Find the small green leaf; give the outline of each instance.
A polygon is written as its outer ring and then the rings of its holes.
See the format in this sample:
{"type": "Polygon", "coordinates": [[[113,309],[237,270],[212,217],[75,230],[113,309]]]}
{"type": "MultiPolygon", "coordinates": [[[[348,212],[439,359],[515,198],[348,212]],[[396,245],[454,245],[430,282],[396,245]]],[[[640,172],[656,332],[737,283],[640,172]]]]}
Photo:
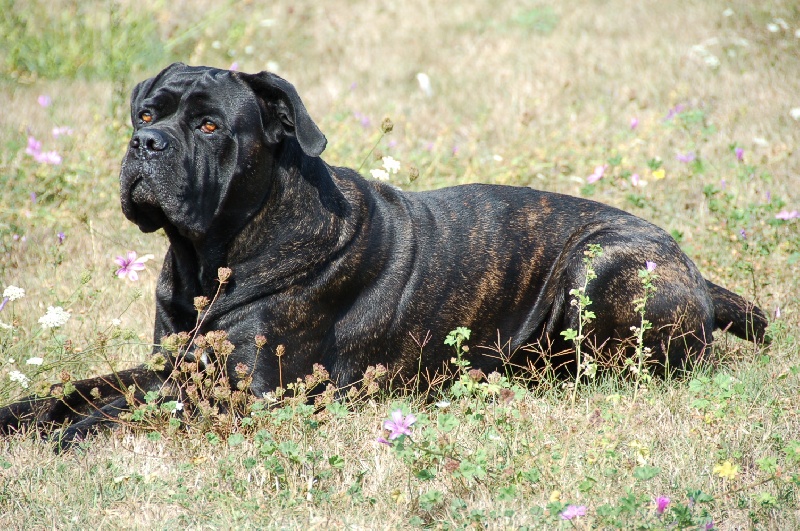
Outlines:
{"type": "Polygon", "coordinates": [[[241,444],[245,441],[245,437],[239,433],[234,433],[229,436],[227,440],[229,447],[235,447],[241,444]]]}
{"type": "Polygon", "coordinates": [[[641,466],[634,469],[633,474],[636,479],[643,480],[648,480],[653,478],[658,475],[661,471],[660,467],[641,466]]]}

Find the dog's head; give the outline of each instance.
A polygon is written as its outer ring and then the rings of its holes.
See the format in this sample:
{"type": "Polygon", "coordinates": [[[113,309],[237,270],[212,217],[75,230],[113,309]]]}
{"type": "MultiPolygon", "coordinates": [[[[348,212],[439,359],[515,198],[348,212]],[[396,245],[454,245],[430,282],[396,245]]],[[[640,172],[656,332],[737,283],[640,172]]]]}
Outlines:
{"type": "Polygon", "coordinates": [[[310,117],[293,86],[272,73],[247,74],[206,67],[192,67],[177,63],[168,67],[156,76],[140,83],[134,89],[131,100],[131,117],[134,129],[122,166],[120,178],[122,210],[127,217],[147,233],[169,225],[191,240],[203,238],[217,219],[226,211],[245,213],[260,205],[269,186],[268,179],[279,152],[291,144],[307,156],[318,157],[325,148],[326,139],[310,117]]]}

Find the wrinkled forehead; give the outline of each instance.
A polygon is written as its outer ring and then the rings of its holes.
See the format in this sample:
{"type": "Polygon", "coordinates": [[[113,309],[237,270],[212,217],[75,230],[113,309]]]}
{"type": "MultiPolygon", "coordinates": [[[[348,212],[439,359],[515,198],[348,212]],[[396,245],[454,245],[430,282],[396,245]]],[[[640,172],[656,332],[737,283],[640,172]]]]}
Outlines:
{"type": "Polygon", "coordinates": [[[248,105],[255,104],[255,98],[252,92],[238,77],[234,72],[204,67],[187,67],[182,70],[165,73],[157,77],[147,91],[138,97],[135,105],[140,108],[148,108],[163,112],[172,113],[184,108],[197,110],[206,107],[211,107],[218,111],[234,112],[248,105]]]}

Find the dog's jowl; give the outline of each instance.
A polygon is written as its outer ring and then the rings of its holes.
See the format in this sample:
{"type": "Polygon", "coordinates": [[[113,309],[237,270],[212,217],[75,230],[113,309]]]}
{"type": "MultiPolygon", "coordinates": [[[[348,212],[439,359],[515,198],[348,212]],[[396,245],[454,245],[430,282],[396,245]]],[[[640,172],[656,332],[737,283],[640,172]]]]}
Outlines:
{"type": "MultiPolygon", "coordinates": [[[[698,269],[665,231],[635,216],[597,202],[520,187],[468,185],[412,194],[362,177],[351,169],[329,166],[320,157],[327,142],[291,84],[272,73],[250,74],[176,64],[134,87],[131,103],[132,135],[120,172],[122,211],[145,233],[163,228],[171,243],[157,285],[154,342],[176,333],[192,331],[198,317],[193,298],[218,293],[220,267],[233,272],[203,316],[200,334],[222,329],[235,348],[226,361],[232,378],[241,378],[241,367],[247,367],[250,391],[258,396],[313,372],[314,363],[325,366],[333,383],[341,387],[360,379],[368,365],[384,364],[397,379],[411,380],[421,366],[426,374],[434,374],[446,365],[454,350],[442,342],[448,332],[461,325],[471,329],[469,357],[473,367],[489,372],[500,367],[503,357],[518,365],[552,363],[569,371],[575,357],[561,331],[578,328],[580,309],[570,291],[585,285],[594,315],[584,342],[610,358],[634,353],[633,328],[642,324],[633,302],[645,294],[640,271],[650,268],[655,290],[646,302],[646,318],[653,325],[642,337],[654,371],[685,368],[705,352],[717,327],[754,341],[763,341],[767,322],[762,311],[739,296],[704,279],[698,269]],[[420,349],[419,340],[429,334],[433,339],[420,349]],[[596,276],[585,283],[588,266],[596,276]],[[267,338],[260,349],[255,336],[267,338]]],[[[27,424],[70,424],[60,435],[63,446],[116,416],[144,394],[167,384],[175,362],[174,351],[165,351],[164,369],[150,365],[78,382],[69,396],[26,399],[0,410],[0,429],[7,433],[27,424]]]]}

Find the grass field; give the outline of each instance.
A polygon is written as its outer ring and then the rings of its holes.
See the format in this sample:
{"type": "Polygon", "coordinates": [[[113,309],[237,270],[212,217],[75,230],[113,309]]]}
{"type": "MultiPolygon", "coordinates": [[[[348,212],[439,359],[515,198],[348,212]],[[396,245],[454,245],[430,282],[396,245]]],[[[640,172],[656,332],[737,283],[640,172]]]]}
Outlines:
{"type": "Polygon", "coordinates": [[[437,389],[434,402],[412,394],[365,391],[347,404],[334,402],[319,410],[295,400],[214,426],[178,420],[167,407],[153,406],[144,418],[87,441],[73,452],[56,456],[47,444],[24,434],[0,440],[0,529],[350,528],[629,529],[798,529],[800,523],[800,177],[800,9],[795,2],[609,0],[432,2],[428,1],[156,1],[0,0],[0,264],[0,286],[9,296],[0,313],[0,406],[50,384],[140,365],[151,353],[155,279],[167,244],[164,234],[141,234],[119,211],[117,176],[130,131],[127,96],[135,83],[177,60],[251,72],[270,69],[294,83],[329,142],[324,157],[331,164],[359,167],[366,178],[387,154],[403,163],[392,183],[412,191],[470,182],[514,184],[587,197],[623,208],[668,230],[709,279],[754,300],[771,316],[772,345],[762,349],[720,334],[711,359],[685,380],[649,381],[620,375],[573,384],[546,379],[534,386],[496,374],[478,382],[454,366],[454,386],[437,389]],[[114,258],[130,251],[154,255],[136,282],[116,277],[114,258]],[[383,423],[396,410],[416,416],[408,435],[382,445],[383,423]],[[66,309],[70,317],[56,329],[39,324],[50,306],[66,309]],[[382,137],[381,122],[389,116],[395,130],[382,137]]]}

